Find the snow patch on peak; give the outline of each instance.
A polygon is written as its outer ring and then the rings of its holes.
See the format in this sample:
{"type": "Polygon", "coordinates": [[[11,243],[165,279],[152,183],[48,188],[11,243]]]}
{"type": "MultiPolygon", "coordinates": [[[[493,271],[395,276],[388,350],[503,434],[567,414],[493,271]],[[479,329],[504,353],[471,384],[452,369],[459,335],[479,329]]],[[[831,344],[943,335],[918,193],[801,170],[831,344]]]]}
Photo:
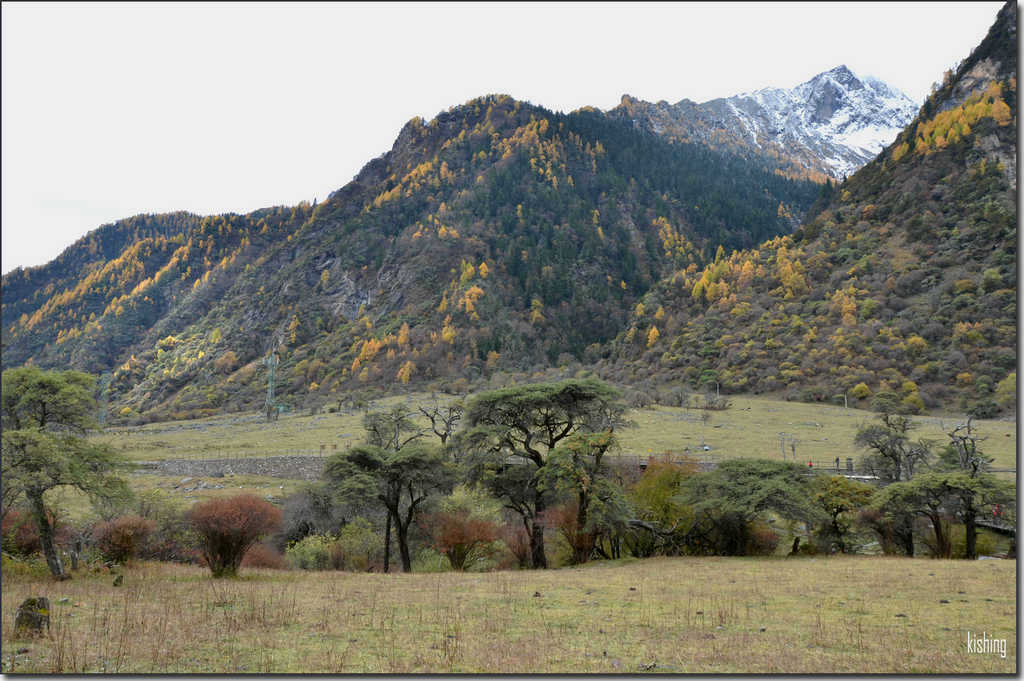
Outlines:
{"type": "Polygon", "coordinates": [[[849,174],[873,158],[912,120],[917,111],[917,104],[903,93],[874,77],[859,78],[847,65],[840,65],[790,89],[767,88],[725,99],[748,137],[757,140],[775,142],[786,148],[808,150],[836,177],[849,174]]]}

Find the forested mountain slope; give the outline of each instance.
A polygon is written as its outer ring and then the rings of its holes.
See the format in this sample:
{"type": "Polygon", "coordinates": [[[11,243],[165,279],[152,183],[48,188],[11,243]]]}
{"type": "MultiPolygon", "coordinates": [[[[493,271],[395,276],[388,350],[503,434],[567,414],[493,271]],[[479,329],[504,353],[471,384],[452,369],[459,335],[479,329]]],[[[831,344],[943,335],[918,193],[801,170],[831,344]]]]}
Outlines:
{"type": "Polygon", "coordinates": [[[528,370],[568,356],[593,360],[622,329],[636,301],[665,274],[687,265],[704,266],[719,248],[744,248],[789,231],[818,195],[819,186],[773,174],[764,165],[694,144],[673,143],[589,109],[561,115],[503,96],[487,96],[447,111],[428,123],[416,118],[404,127],[390,152],[370,162],[355,179],[320,205],[267,209],[246,215],[142,217],[92,233],[63,254],[64,263],[10,273],[3,279],[3,366],[26,363],[112,372],[111,399],[119,411],[166,416],[262,403],[266,372],[259,360],[272,350],[280,354],[278,394],[292,404],[331,399],[338,390],[425,381],[471,379],[496,369],[528,370]],[[100,235],[116,231],[121,241],[110,246],[100,235]]]}
{"type": "Polygon", "coordinates": [[[1016,5],[1006,4],[984,40],[923,106],[918,116],[881,155],[840,186],[822,211],[795,232],[734,253],[721,252],[710,265],[680,268],[644,296],[603,370],[624,381],[683,381],[738,392],[784,391],[798,399],[830,399],[846,393],[850,399],[895,404],[910,412],[939,405],[991,413],[1014,403],[1017,329],[1017,179],[1016,5]]]}

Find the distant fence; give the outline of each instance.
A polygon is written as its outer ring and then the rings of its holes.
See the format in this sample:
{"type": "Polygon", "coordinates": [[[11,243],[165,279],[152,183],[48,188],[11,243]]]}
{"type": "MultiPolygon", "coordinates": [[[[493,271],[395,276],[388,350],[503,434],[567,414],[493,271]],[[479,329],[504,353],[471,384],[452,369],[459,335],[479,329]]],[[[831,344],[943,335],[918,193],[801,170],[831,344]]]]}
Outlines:
{"type": "Polygon", "coordinates": [[[718,464],[718,457],[710,454],[704,454],[696,456],[658,456],[626,454],[606,457],[604,461],[613,466],[631,466],[644,471],[650,463],[666,463],[681,466],[694,466],[701,471],[707,471],[714,470],[718,464]]]}
{"type": "MultiPolygon", "coordinates": [[[[603,459],[603,463],[610,467],[638,469],[642,471],[646,469],[651,462],[660,463],[667,463],[682,466],[694,466],[701,471],[707,471],[714,470],[718,464],[717,457],[710,455],[704,455],[697,457],[680,456],[676,457],[655,456],[630,454],[607,455],[603,459]]],[[[509,455],[505,461],[505,465],[526,465],[532,463],[530,459],[516,455],[509,455]]]]}
{"type": "MultiPolygon", "coordinates": [[[[247,475],[293,479],[314,480],[320,478],[325,462],[325,458],[338,450],[325,447],[320,449],[277,450],[272,454],[240,454],[236,453],[226,456],[208,452],[196,452],[194,457],[190,456],[135,462],[140,473],[151,472],[163,475],[173,475],[211,477],[221,477],[227,475],[247,475]]],[[[609,467],[626,468],[644,471],[651,461],[679,465],[691,465],[702,471],[709,471],[717,467],[717,457],[706,455],[698,457],[656,457],[631,454],[607,456],[604,460],[609,467]]],[[[524,465],[530,463],[529,459],[518,456],[508,456],[505,465],[524,465]]]]}

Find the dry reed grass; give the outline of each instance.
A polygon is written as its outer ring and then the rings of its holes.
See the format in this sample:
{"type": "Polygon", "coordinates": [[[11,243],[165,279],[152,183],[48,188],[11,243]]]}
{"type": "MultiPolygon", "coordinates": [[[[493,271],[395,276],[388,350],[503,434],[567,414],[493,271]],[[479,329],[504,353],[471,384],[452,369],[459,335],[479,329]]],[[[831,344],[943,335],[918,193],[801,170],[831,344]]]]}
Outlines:
{"type": "Polygon", "coordinates": [[[3,579],[3,671],[19,673],[273,673],[306,672],[351,673],[467,672],[482,673],[660,672],[857,673],[1013,673],[1016,669],[1015,563],[1011,561],[938,561],[922,559],[838,557],[823,559],[666,558],[545,571],[392,575],[248,570],[240,580],[214,580],[201,568],[151,563],[127,569],[123,587],[113,588],[109,574],[80,575],[61,584],[19,576],[3,579]],[[12,629],[15,609],[23,598],[46,594],[55,605],[49,636],[21,638],[12,629]],[[1008,656],[968,654],[966,635],[1006,638],[1008,656]]]}

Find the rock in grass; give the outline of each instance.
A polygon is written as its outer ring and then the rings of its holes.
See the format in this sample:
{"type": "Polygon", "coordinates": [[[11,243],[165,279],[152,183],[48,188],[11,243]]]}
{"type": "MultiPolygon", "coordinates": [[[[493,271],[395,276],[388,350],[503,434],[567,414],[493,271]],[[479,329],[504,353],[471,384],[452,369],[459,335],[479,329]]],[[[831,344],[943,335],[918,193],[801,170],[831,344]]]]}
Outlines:
{"type": "Polygon", "coordinates": [[[26,598],[18,608],[15,621],[15,630],[37,633],[42,631],[44,626],[48,631],[50,626],[50,603],[46,597],[26,598]]]}

